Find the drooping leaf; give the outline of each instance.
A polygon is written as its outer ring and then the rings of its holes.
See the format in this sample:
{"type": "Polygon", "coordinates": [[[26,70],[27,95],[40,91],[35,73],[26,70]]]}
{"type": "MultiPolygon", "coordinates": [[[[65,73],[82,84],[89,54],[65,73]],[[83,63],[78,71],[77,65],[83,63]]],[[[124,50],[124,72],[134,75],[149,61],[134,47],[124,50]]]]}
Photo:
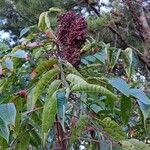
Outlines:
{"type": "Polygon", "coordinates": [[[0,136],[4,138],[8,143],[9,140],[9,131],[8,126],[4,120],[0,117],[0,136]]]}
{"type": "Polygon", "coordinates": [[[27,96],[27,110],[32,110],[34,105],[33,103],[33,99],[32,99],[35,91],[35,87],[32,89],[31,89],[27,96]]]}
{"type": "Polygon", "coordinates": [[[30,27],[25,27],[27,28],[22,29],[20,33],[20,37],[24,36],[24,35],[30,31],[30,27]]]}
{"type": "Polygon", "coordinates": [[[35,88],[34,93],[32,99],[32,106],[33,104],[32,109],[34,107],[37,100],[42,93],[45,88],[49,83],[51,80],[52,80],[58,75],[59,71],[58,69],[53,69],[45,73],[41,79],[40,79],[35,88]]]}
{"type": "Polygon", "coordinates": [[[50,22],[50,19],[48,14],[49,14],[48,10],[47,12],[43,12],[40,16],[39,18],[38,27],[40,30],[45,32],[48,28],[49,30],[51,26],[50,22]]]}
{"type": "Polygon", "coordinates": [[[65,91],[58,91],[56,95],[57,99],[57,104],[58,114],[61,119],[63,118],[63,109],[65,108],[66,102],[65,91]]]}
{"type": "Polygon", "coordinates": [[[23,50],[18,50],[13,53],[9,55],[15,57],[19,58],[23,58],[27,59],[28,57],[28,53],[23,50]]]}
{"type": "Polygon", "coordinates": [[[39,18],[38,27],[41,31],[46,31],[48,29],[46,24],[45,21],[45,16],[47,12],[43,12],[43,14],[42,12],[39,18]]]}
{"type": "Polygon", "coordinates": [[[103,63],[104,64],[105,64],[106,54],[106,53],[104,49],[102,50],[101,51],[94,54],[90,54],[81,58],[81,61],[83,64],[87,64],[96,62],[97,60],[103,63]]]}
{"type": "Polygon", "coordinates": [[[150,150],[150,146],[149,145],[144,143],[145,142],[140,141],[137,139],[131,139],[129,140],[131,144],[133,144],[136,148],[138,150],[150,150]]]}
{"type": "Polygon", "coordinates": [[[76,127],[72,129],[72,131],[69,143],[70,146],[76,142],[76,141],[80,136],[85,129],[88,123],[88,116],[86,115],[81,115],[77,123],[76,127]]]}
{"type": "Polygon", "coordinates": [[[131,96],[132,96],[136,98],[141,102],[147,105],[150,105],[150,100],[147,96],[141,89],[135,89],[137,88],[133,89],[130,89],[130,92],[131,96]]]}
{"type": "Polygon", "coordinates": [[[105,59],[105,63],[110,64],[110,57],[109,52],[110,44],[108,44],[102,43],[103,47],[102,49],[103,55],[105,59]]]}
{"type": "Polygon", "coordinates": [[[102,51],[95,54],[94,53],[94,57],[98,59],[98,60],[104,64],[105,64],[105,56],[106,58],[105,54],[106,55],[104,51],[102,49],[102,51]]]}
{"type": "Polygon", "coordinates": [[[139,106],[142,113],[144,117],[144,121],[149,117],[150,113],[150,105],[147,105],[145,104],[140,101],[138,101],[139,106]]]}
{"type": "Polygon", "coordinates": [[[117,141],[124,140],[126,138],[126,134],[118,124],[110,118],[108,117],[107,117],[102,120],[98,120],[98,123],[101,124],[104,130],[105,131],[110,135],[113,140],[117,141]]]}
{"type": "Polygon", "coordinates": [[[133,56],[133,52],[131,48],[128,48],[123,51],[122,52],[122,59],[124,60],[126,72],[129,78],[131,76],[132,70],[133,56]]]}
{"type": "Polygon", "coordinates": [[[70,74],[65,78],[73,84],[87,84],[87,82],[82,78],[81,77],[74,74],[70,74]]]}
{"type": "Polygon", "coordinates": [[[74,91],[83,91],[89,93],[99,93],[99,94],[107,96],[112,99],[117,99],[117,96],[113,93],[107,89],[101,86],[92,84],[75,84],[72,88],[71,90],[74,91]]]}
{"type": "Polygon", "coordinates": [[[127,97],[124,95],[122,95],[121,102],[121,116],[124,123],[127,124],[130,116],[131,108],[131,99],[127,97]]]}
{"type": "Polygon", "coordinates": [[[51,25],[49,17],[48,12],[46,12],[45,17],[45,22],[47,26],[48,29],[49,27],[50,29],[51,25]]]}
{"type": "Polygon", "coordinates": [[[13,63],[12,59],[7,57],[4,61],[4,64],[8,70],[13,71],[13,63]]]}
{"type": "Polygon", "coordinates": [[[117,78],[116,79],[108,80],[109,83],[115,88],[126,96],[129,97],[130,93],[130,90],[128,85],[123,79],[117,78]]]}
{"type": "Polygon", "coordinates": [[[128,140],[120,141],[120,142],[122,146],[122,150],[150,150],[150,146],[147,144],[146,144],[143,142],[136,139],[130,139],[128,140]]]}
{"type": "Polygon", "coordinates": [[[72,64],[68,62],[65,63],[67,71],[72,74],[79,75],[77,76],[82,76],[72,64]]]}
{"type": "Polygon", "coordinates": [[[22,113],[23,109],[22,110],[23,102],[24,99],[20,97],[16,97],[16,95],[12,100],[12,101],[14,104],[16,108],[16,117],[15,122],[14,133],[17,134],[19,133],[21,123],[20,125],[20,123],[22,118],[20,117],[22,117],[22,113]]]}
{"type": "Polygon", "coordinates": [[[16,114],[16,109],[14,104],[13,103],[9,103],[7,104],[1,104],[0,107],[0,115],[1,119],[5,120],[5,121],[7,125],[11,124],[14,125],[15,124],[16,114]]]}
{"type": "Polygon", "coordinates": [[[2,137],[0,135],[0,148],[1,150],[5,149],[6,150],[7,149],[9,145],[7,141],[2,137]]]}
{"type": "Polygon", "coordinates": [[[57,104],[56,93],[54,93],[51,98],[45,106],[44,104],[44,107],[42,117],[42,132],[43,142],[44,144],[47,137],[48,131],[48,129],[49,131],[52,127],[54,123],[57,111],[57,104]]]}
{"type": "Polygon", "coordinates": [[[41,137],[36,130],[31,130],[30,135],[30,143],[37,148],[38,148],[41,143],[41,137]]]}
{"type": "Polygon", "coordinates": [[[113,68],[115,65],[116,64],[121,52],[121,49],[117,49],[113,47],[111,49],[111,46],[108,50],[108,56],[106,57],[110,57],[107,59],[109,59],[109,63],[111,68],[113,68]]]}
{"type": "Polygon", "coordinates": [[[57,90],[61,84],[61,80],[54,80],[49,86],[47,91],[47,95],[45,99],[45,104],[49,101],[54,92],[57,91],[57,90]]]}
{"type": "Polygon", "coordinates": [[[23,135],[18,138],[16,143],[17,143],[15,147],[15,149],[22,150],[27,150],[29,147],[30,141],[30,137],[29,132],[24,132],[26,133],[22,134],[23,135]]]}
{"type": "Polygon", "coordinates": [[[38,75],[43,73],[44,72],[48,70],[55,64],[57,64],[58,61],[55,59],[52,59],[48,60],[40,61],[38,65],[35,70],[38,75]]]}

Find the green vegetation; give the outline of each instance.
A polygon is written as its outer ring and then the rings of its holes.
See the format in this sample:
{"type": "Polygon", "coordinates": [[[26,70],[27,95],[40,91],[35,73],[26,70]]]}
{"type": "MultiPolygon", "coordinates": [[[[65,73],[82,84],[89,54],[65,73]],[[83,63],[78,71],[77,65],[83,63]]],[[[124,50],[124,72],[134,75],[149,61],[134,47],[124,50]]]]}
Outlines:
{"type": "MultiPolygon", "coordinates": [[[[140,45],[135,38],[136,43],[132,42],[129,37],[133,36],[129,33],[135,31],[139,33],[145,28],[142,25],[140,30],[133,19],[128,28],[129,32],[122,32],[128,23],[123,20],[129,18],[121,18],[109,13],[99,15],[94,9],[96,4],[92,1],[85,1],[84,6],[88,6],[89,17],[84,18],[71,11],[64,11],[74,7],[77,3],[68,4],[62,11],[63,1],[37,1],[15,0],[14,5],[19,14],[24,14],[22,19],[27,23],[20,33],[20,44],[12,48],[10,48],[3,43],[0,47],[0,149],[4,149],[13,150],[11,149],[22,150],[30,149],[37,150],[60,149],[64,150],[73,149],[104,150],[108,147],[114,150],[150,150],[150,125],[149,121],[150,117],[150,91],[149,69],[148,36],[143,33],[135,37],[140,41],[140,45]],[[55,6],[57,2],[62,6],[58,8],[50,6],[55,6]],[[97,17],[90,14],[92,9],[97,15],[97,17]],[[118,22],[124,25],[117,27],[118,22]],[[38,24],[35,20],[39,17],[38,24]],[[30,18],[29,14],[35,15],[30,18]],[[27,7],[25,12],[25,6],[27,7]]],[[[126,0],[123,7],[118,0],[110,6],[114,10],[111,12],[120,14],[128,8],[131,9],[130,0],[126,0]]],[[[13,4],[7,4],[7,1],[0,1],[3,6],[11,5],[13,8],[13,4]]],[[[17,29],[23,27],[21,22],[20,27],[13,26],[17,29]]]]}

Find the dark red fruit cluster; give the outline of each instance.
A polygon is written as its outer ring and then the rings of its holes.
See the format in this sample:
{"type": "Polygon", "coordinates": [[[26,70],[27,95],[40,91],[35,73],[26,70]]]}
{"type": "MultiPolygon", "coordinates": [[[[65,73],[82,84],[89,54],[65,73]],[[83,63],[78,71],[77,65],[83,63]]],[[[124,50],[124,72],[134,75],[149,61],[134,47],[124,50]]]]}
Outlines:
{"type": "Polygon", "coordinates": [[[57,41],[60,46],[61,52],[60,50],[60,55],[65,59],[69,61],[72,64],[77,66],[79,64],[80,60],[80,51],[81,45],[85,42],[86,38],[87,28],[87,24],[84,18],[78,15],[74,12],[72,11],[70,11],[63,14],[58,17],[58,22],[57,41]]]}

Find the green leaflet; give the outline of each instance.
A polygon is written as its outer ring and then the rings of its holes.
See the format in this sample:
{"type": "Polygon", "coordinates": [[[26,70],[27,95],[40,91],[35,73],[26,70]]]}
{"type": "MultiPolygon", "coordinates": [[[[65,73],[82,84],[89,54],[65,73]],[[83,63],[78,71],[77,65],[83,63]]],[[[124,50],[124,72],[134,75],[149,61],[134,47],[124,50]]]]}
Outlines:
{"type": "Polygon", "coordinates": [[[71,63],[67,62],[65,64],[67,72],[78,75],[78,76],[82,76],[71,63]]]}
{"type": "Polygon", "coordinates": [[[67,100],[65,94],[66,94],[65,91],[61,90],[63,91],[58,91],[56,95],[57,99],[57,102],[58,106],[57,104],[58,111],[58,115],[60,118],[60,119],[64,120],[65,116],[65,111],[64,113],[65,109],[65,108],[67,100]]]}
{"type": "Polygon", "coordinates": [[[128,85],[123,79],[119,78],[113,78],[115,79],[108,80],[109,84],[110,84],[115,88],[126,96],[129,97],[130,95],[130,89],[128,85]]]}
{"type": "Polygon", "coordinates": [[[145,104],[146,105],[150,105],[150,100],[148,96],[140,89],[136,88],[132,89],[130,89],[130,92],[131,96],[132,96],[138,99],[138,101],[139,101],[145,104]]]}
{"type": "Polygon", "coordinates": [[[87,65],[88,64],[95,63],[97,61],[102,63],[105,64],[105,56],[106,58],[105,54],[106,55],[104,50],[101,50],[101,51],[94,54],[92,54],[85,56],[82,58],[81,57],[81,61],[82,63],[87,65]]]}
{"type": "Polygon", "coordinates": [[[123,141],[119,142],[122,144],[122,150],[150,150],[150,146],[141,141],[140,141],[136,139],[132,139],[123,141]]]}
{"type": "Polygon", "coordinates": [[[20,32],[20,38],[28,33],[31,29],[31,27],[27,27],[23,28],[20,32]]]}
{"type": "Polygon", "coordinates": [[[13,62],[11,58],[7,57],[4,61],[5,62],[3,62],[5,66],[8,70],[13,71],[14,70],[14,66],[13,62]]]}
{"type": "Polygon", "coordinates": [[[45,102],[45,106],[47,104],[51,97],[54,92],[58,89],[61,84],[61,80],[54,80],[49,86],[47,91],[48,95],[46,97],[45,102]]]}
{"type": "Polygon", "coordinates": [[[131,108],[132,106],[131,99],[129,98],[124,95],[122,95],[121,100],[121,116],[122,120],[126,125],[128,123],[130,116],[131,108]]]}
{"type": "Polygon", "coordinates": [[[30,142],[30,136],[29,132],[25,132],[22,136],[19,137],[17,142],[16,143],[15,149],[22,150],[27,150],[29,148],[30,142]]]}
{"type": "Polygon", "coordinates": [[[82,91],[92,93],[99,93],[103,95],[108,96],[108,97],[113,99],[117,99],[117,96],[107,89],[101,86],[92,84],[77,84],[73,86],[71,90],[74,91],[82,91]]]}
{"type": "Polygon", "coordinates": [[[99,84],[107,85],[107,79],[104,77],[93,77],[91,76],[87,78],[87,82],[88,80],[90,84],[91,83],[96,84],[94,83],[99,84]]]}
{"type": "Polygon", "coordinates": [[[81,50],[81,53],[84,53],[90,51],[92,49],[92,45],[94,42],[95,46],[94,49],[96,47],[96,43],[94,41],[93,43],[89,42],[91,43],[85,43],[85,44],[81,50]]]}
{"type": "Polygon", "coordinates": [[[8,126],[6,122],[0,117],[0,137],[3,137],[7,142],[8,144],[9,138],[9,134],[10,134],[8,126]]]}
{"type": "Polygon", "coordinates": [[[49,27],[50,29],[50,22],[48,16],[48,12],[43,12],[40,16],[39,18],[38,27],[41,31],[46,31],[49,27]]]}
{"type": "Polygon", "coordinates": [[[23,99],[19,97],[17,97],[14,101],[16,108],[16,113],[15,126],[14,131],[16,134],[19,133],[20,129],[20,124],[22,115],[22,111],[23,107],[22,109],[23,103],[23,99]]]}
{"type": "Polygon", "coordinates": [[[88,123],[88,116],[86,115],[81,115],[77,123],[76,127],[72,129],[72,132],[69,143],[69,146],[71,146],[71,144],[72,144],[79,138],[82,133],[83,129],[84,131],[88,123]]]}
{"type": "Polygon", "coordinates": [[[51,129],[54,123],[56,114],[57,112],[57,105],[56,92],[55,92],[50,99],[47,104],[44,105],[42,117],[42,134],[43,144],[45,144],[45,141],[47,137],[48,131],[49,130],[51,129]]]}
{"type": "Polygon", "coordinates": [[[144,125],[146,120],[149,116],[150,112],[150,105],[147,105],[142,102],[138,101],[137,101],[139,105],[141,111],[143,115],[144,123],[144,125]]]}
{"type": "Polygon", "coordinates": [[[49,60],[45,60],[40,62],[38,66],[37,66],[35,70],[37,74],[41,74],[46,71],[50,69],[54,64],[57,64],[57,60],[55,59],[51,59],[49,60]]]}
{"type": "Polygon", "coordinates": [[[132,73],[132,71],[133,67],[132,69],[133,61],[133,52],[131,48],[126,48],[122,53],[122,58],[124,61],[124,63],[126,67],[126,72],[128,77],[130,77],[132,73]]]}
{"type": "Polygon", "coordinates": [[[38,146],[41,145],[41,137],[38,131],[39,130],[36,130],[36,128],[34,126],[30,125],[30,130],[31,128],[30,135],[30,143],[32,143],[32,145],[36,147],[38,150],[38,146]],[[31,130],[34,128],[35,130],[31,130]]]}
{"type": "Polygon", "coordinates": [[[45,88],[49,83],[51,80],[52,80],[58,75],[59,71],[58,69],[53,69],[45,73],[41,79],[40,79],[35,88],[34,91],[32,99],[33,104],[32,102],[32,108],[33,108],[37,100],[45,88]]]}
{"type": "Polygon", "coordinates": [[[27,110],[32,110],[33,108],[33,98],[35,90],[35,86],[33,89],[31,89],[27,96],[27,110]]]}
{"type": "Polygon", "coordinates": [[[48,10],[52,13],[59,13],[63,11],[63,10],[57,7],[52,7],[48,10]]]}
{"type": "Polygon", "coordinates": [[[107,134],[108,132],[109,134],[113,140],[117,141],[122,140],[124,140],[126,136],[125,132],[121,129],[121,127],[114,121],[110,119],[112,118],[106,117],[108,118],[104,118],[101,122],[101,120],[98,120],[98,123],[101,124],[105,132],[106,130],[107,134]]]}
{"type": "Polygon", "coordinates": [[[66,78],[67,80],[74,84],[87,84],[87,82],[85,80],[78,76],[74,74],[69,74],[66,78]]]}
{"type": "Polygon", "coordinates": [[[45,23],[47,26],[47,28],[50,28],[51,26],[50,20],[48,14],[48,12],[46,12],[45,17],[45,23]]]}
{"type": "Polygon", "coordinates": [[[43,12],[40,16],[39,18],[38,27],[41,31],[45,30],[44,31],[48,28],[47,27],[45,23],[45,16],[46,12],[43,12]]]}
{"type": "Polygon", "coordinates": [[[10,124],[14,125],[15,124],[16,114],[16,109],[14,104],[12,103],[9,103],[5,104],[1,104],[0,107],[0,118],[4,120],[7,125],[11,125],[10,124]]]}
{"type": "Polygon", "coordinates": [[[117,49],[114,47],[109,47],[111,48],[107,49],[107,56],[108,58],[106,59],[109,59],[109,63],[111,64],[109,64],[112,69],[115,65],[116,64],[121,52],[121,49],[117,49]]]}

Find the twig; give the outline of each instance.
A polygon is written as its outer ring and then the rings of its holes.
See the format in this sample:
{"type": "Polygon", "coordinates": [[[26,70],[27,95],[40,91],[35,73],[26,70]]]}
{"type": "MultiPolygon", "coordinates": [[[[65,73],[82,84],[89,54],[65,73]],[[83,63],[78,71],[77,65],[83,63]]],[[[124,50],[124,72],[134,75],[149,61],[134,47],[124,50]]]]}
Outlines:
{"type": "Polygon", "coordinates": [[[93,139],[89,138],[78,137],[80,138],[77,139],[90,141],[92,142],[99,143],[101,142],[98,140],[93,139]]]}
{"type": "MultiPolygon", "coordinates": [[[[85,140],[94,142],[99,143],[101,142],[98,140],[93,139],[89,138],[78,137],[79,140],[85,140]]],[[[70,137],[66,137],[68,138],[64,138],[63,140],[70,140],[70,137]]]]}
{"type": "Polygon", "coordinates": [[[39,107],[32,110],[24,113],[26,115],[30,115],[32,113],[41,109],[43,109],[43,105],[42,107],[39,107]]]}

